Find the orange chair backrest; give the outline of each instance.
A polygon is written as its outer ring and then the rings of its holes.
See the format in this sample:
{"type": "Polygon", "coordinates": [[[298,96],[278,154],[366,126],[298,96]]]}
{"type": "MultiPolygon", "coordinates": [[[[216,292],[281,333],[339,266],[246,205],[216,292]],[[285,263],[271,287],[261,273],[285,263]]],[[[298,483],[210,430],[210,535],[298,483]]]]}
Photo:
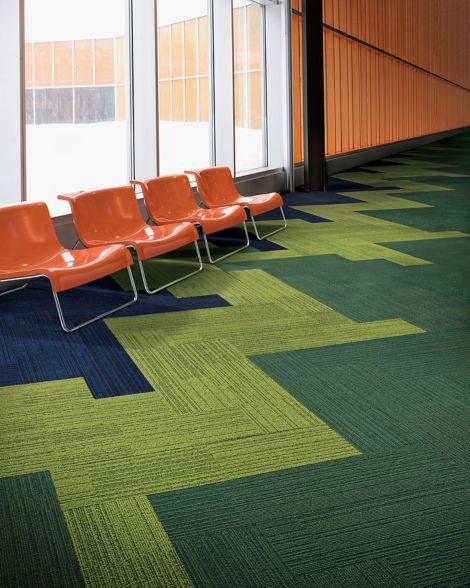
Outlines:
{"type": "Polygon", "coordinates": [[[226,167],[213,167],[199,170],[195,174],[199,193],[203,202],[209,207],[214,206],[226,205],[232,202],[236,198],[240,196],[233,179],[230,168],[226,167]]]}
{"type": "Polygon", "coordinates": [[[32,202],[3,207],[0,207],[0,270],[5,269],[9,270],[22,268],[45,259],[49,259],[64,250],[56,235],[47,205],[42,202],[32,202]]]}
{"type": "Polygon", "coordinates": [[[142,181],[133,180],[133,183],[141,186],[147,210],[151,218],[157,222],[166,222],[184,218],[198,210],[198,206],[193,195],[188,177],[182,174],[157,177],[142,181]]]}
{"type": "Polygon", "coordinates": [[[139,209],[134,191],[131,186],[123,186],[92,191],[81,192],[69,197],[75,226],[80,240],[86,245],[92,244],[95,240],[112,242],[115,238],[120,238],[124,235],[129,235],[146,226],[139,209]]]}

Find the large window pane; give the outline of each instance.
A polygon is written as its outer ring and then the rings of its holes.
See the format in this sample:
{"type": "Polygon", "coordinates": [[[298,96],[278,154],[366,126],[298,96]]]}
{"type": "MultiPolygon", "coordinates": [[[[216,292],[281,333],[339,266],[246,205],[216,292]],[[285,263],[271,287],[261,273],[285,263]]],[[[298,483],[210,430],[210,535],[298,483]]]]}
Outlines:
{"type": "Polygon", "coordinates": [[[233,27],[234,75],[235,133],[235,167],[237,172],[255,169],[266,165],[264,130],[264,81],[263,48],[264,43],[263,8],[258,4],[244,0],[234,0],[233,27]]]}
{"type": "Polygon", "coordinates": [[[209,43],[207,22],[208,6],[207,0],[157,0],[159,97],[159,150],[160,174],[181,173],[185,168],[210,166],[210,130],[208,116],[209,111],[208,50],[209,43]]]}
{"type": "Polygon", "coordinates": [[[27,200],[46,200],[54,214],[70,212],[68,206],[56,199],[57,194],[80,190],[98,188],[124,183],[129,180],[128,127],[126,101],[127,68],[126,63],[126,0],[25,0],[25,51],[27,200]]]}

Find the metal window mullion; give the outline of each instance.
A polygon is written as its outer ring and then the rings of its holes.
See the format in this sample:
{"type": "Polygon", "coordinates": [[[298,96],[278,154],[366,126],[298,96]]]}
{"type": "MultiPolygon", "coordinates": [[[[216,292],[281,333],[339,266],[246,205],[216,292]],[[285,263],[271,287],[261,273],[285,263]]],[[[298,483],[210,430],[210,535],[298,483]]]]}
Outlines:
{"type": "Polygon", "coordinates": [[[200,122],[200,70],[199,47],[199,23],[200,17],[195,19],[196,25],[196,99],[197,117],[197,121],[200,122]]]}
{"type": "Polygon", "coordinates": [[[73,108],[72,124],[76,124],[76,114],[75,109],[76,111],[76,106],[75,83],[75,40],[72,40],[72,110],[73,108]]]}
{"type": "Polygon", "coordinates": [[[134,8],[133,4],[133,0],[128,0],[127,5],[127,17],[126,21],[127,41],[127,84],[127,93],[129,98],[127,111],[128,115],[129,145],[128,162],[128,172],[131,178],[135,176],[135,137],[134,114],[134,55],[133,48],[134,38],[133,31],[134,27],[133,12],[134,8]]]}
{"type": "Polygon", "coordinates": [[[35,77],[35,52],[34,48],[36,44],[32,43],[32,85],[33,107],[33,124],[36,124],[36,98],[35,77]]]}
{"type": "Polygon", "coordinates": [[[173,60],[172,51],[172,37],[173,35],[172,24],[169,25],[169,57],[170,79],[170,85],[169,83],[170,91],[170,120],[173,121],[173,69],[172,58],[173,60]]]}
{"type": "Polygon", "coordinates": [[[92,39],[92,48],[93,46],[92,55],[92,66],[93,78],[92,76],[93,81],[93,85],[97,84],[96,83],[96,73],[95,69],[96,69],[95,47],[95,43],[96,39],[92,39]]]}
{"type": "Polygon", "coordinates": [[[113,39],[113,62],[114,78],[115,98],[114,103],[115,101],[115,121],[119,120],[118,119],[118,83],[117,56],[117,39],[115,36],[113,39]]]}
{"type": "Polygon", "coordinates": [[[244,108],[243,127],[249,129],[251,128],[250,96],[249,95],[248,60],[249,51],[248,32],[248,6],[246,5],[242,7],[243,13],[243,25],[244,29],[243,31],[244,35],[243,42],[243,67],[244,85],[243,92],[244,108]]]}
{"type": "Polygon", "coordinates": [[[262,5],[261,9],[262,23],[261,21],[262,47],[261,81],[262,87],[262,130],[263,152],[263,167],[268,166],[268,117],[267,94],[267,54],[266,31],[266,7],[262,5]]]}
{"type": "Polygon", "coordinates": [[[183,110],[183,122],[186,122],[186,86],[185,82],[186,68],[185,42],[185,21],[183,21],[182,30],[182,50],[183,54],[182,65],[182,88],[183,110]]]}

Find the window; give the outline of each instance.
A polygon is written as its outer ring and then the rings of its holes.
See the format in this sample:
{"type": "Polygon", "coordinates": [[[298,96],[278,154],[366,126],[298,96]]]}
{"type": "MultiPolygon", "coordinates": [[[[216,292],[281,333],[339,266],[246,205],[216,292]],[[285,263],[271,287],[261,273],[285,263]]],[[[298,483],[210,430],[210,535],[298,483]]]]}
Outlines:
{"type": "Polygon", "coordinates": [[[193,0],[189,2],[182,0],[157,0],[158,49],[159,129],[159,171],[161,175],[181,172],[189,167],[203,167],[210,164],[209,88],[209,60],[208,5],[207,0],[193,0]]]}
{"type": "Polygon", "coordinates": [[[242,0],[234,0],[233,17],[234,85],[235,124],[235,167],[238,172],[266,166],[264,121],[265,105],[264,74],[264,8],[258,4],[242,0]]]}
{"type": "Polygon", "coordinates": [[[68,213],[67,204],[56,200],[56,196],[61,193],[125,183],[129,178],[128,162],[129,158],[128,123],[126,111],[126,0],[25,0],[25,88],[27,200],[46,200],[53,214],[68,213]]]}

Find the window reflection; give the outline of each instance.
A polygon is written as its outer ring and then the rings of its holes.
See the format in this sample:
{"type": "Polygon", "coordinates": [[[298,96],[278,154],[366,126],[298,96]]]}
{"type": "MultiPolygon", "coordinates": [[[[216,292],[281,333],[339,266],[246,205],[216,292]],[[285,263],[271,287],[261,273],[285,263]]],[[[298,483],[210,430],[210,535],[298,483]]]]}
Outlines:
{"type": "Polygon", "coordinates": [[[92,0],[25,0],[25,41],[24,54],[27,184],[27,199],[32,200],[47,200],[53,213],[68,212],[68,208],[56,199],[57,194],[76,190],[98,188],[128,181],[128,136],[126,106],[126,0],[101,0],[97,3],[92,0]]]}
{"type": "Polygon", "coordinates": [[[235,157],[236,171],[243,171],[266,166],[264,143],[264,124],[263,21],[263,10],[260,5],[243,0],[236,0],[234,3],[233,20],[234,40],[233,44],[234,56],[234,93],[235,115],[235,157]]]}
{"type": "Polygon", "coordinates": [[[207,0],[194,0],[190,2],[170,0],[158,0],[157,5],[159,96],[159,136],[160,174],[180,172],[189,167],[202,167],[210,164],[209,92],[208,73],[208,9],[207,0]]]}

